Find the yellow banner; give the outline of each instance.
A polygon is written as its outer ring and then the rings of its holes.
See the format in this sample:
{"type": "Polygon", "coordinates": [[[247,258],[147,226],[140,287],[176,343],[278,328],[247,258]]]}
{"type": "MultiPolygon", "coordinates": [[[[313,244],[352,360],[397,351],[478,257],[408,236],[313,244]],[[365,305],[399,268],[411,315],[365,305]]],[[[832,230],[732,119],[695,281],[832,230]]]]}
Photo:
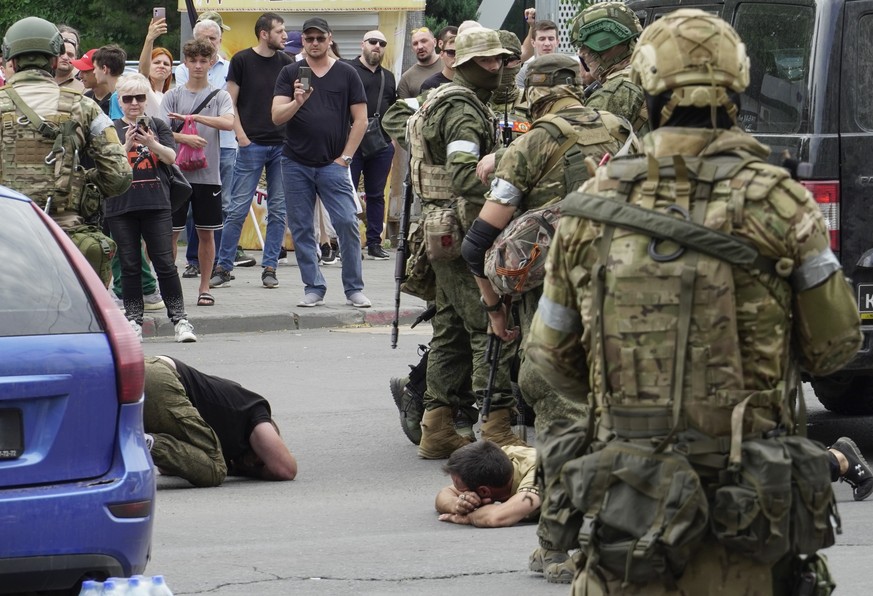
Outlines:
{"type": "MultiPolygon", "coordinates": [[[[350,12],[368,12],[390,10],[425,10],[425,0],[192,0],[197,12],[211,10],[222,12],[310,12],[316,13],[345,11],[350,12]]],[[[179,0],[177,6],[179,12],[186,12],[186,0],[179,0]]]]}

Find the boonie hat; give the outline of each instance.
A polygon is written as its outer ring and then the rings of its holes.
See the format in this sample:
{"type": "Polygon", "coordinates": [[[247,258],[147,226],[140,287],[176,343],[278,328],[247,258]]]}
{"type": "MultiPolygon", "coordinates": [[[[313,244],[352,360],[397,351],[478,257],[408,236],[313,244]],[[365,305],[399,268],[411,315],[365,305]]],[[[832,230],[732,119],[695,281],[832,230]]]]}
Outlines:
{"type": "Polygon", "coordinates": [[[71,63],[77,70],[86,72],[89,71],[94,70],[93,55],[97,52],[97,48],[87,51],[81,58],[70,61],[71,63]]]}
{"type": "Polygon", "coordinates": [[[214,22],[219,25],[219,27],[225,31],[229,31],[232,29],[223,23],[222,17],[215,11],[206,11],[199,16],[197,20],[198,22],[206,20],[210,20],[214,22]]]}
{"type": "Polygon", "coordinates": [[[318,29],[324,33],[331,33],[331,29],[327,23],[323,18],[318,17],[314,17],[306,20],[303,25],[302,32],[312,28],[318,29]]]}
{"type": "Polygon", "coordinates": [[[287,33],[288,37],[283,50],[288,53],[292,53],[296,54],[302,52],[302,35],[300,31],[292,31],[287,33]]]}
{"type": "Polygon", "coordinates": [[[475,57],[487,57],[507,55],[512,54],[502,46],[500,38],[496,31],[480,27],[475,27],[459,33],[455,40],[455,48],[456,56],[454,64],[455,69],[475,57]]]}

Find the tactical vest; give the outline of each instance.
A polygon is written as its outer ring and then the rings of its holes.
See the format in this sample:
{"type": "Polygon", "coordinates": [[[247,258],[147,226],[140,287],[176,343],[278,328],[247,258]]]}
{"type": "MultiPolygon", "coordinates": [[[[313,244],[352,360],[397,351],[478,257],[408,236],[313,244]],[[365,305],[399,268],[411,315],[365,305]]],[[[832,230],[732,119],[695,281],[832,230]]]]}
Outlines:
{"type": "Polygon", "coordinates": [[[598,239],[591,245],[599,257],[592,271],[590,334],[593,394],[601,414],[599,435],[641,440],[662,439],[689,428],[711,437],[730,437],[732,409],[743,401],[743,433],[772,431],[780,422],[791,428],[789,408],[784,408],[793,378],[789,358],[791,291],[786,278],[791,272],[791,259],[774,260],[761,255],[753,244],[730,234],[735,226],[742,225],[747,196],[766,198],[772,188],[759,188],[767,179],[774,186],[785,176],[766,175],[776,168],[744,153],[701,158],[672,156],[659,159],[649,156],[612,160],[603,176],[598,176],[598,190],[615,190],[615,198],[575,192],[564,201],[563,215],[576,215],[600,222],[598,239]],[[786,314],[763,333],[776,334],[775,361],[781,364],[785,375],[777,388],[759,391],[747,389],[743,368],[743,351],[749,347],[740,345],[738,330],[740,317],[755,318],[742,309],[776,308],[786,314]],[[737,293],[756,300],[743,299],[738,309],[737,293]]]}
{"type": "Polygon", "coordinates": [[[82,98],[82,94],[74,90],[59,88],[58,104],[55,113],[40,117],[29,108],[13,87],[0,88],[0,182],[29,197],[44,210],[48,205],[50,214],[58,214],[68,211],[77,212],[84,182],[84,172],[79,165],[79,152],[86,142],[80,123],[72,117],[82,98]]]}
{"type": "MultiPolygon", "coordinates": [[[[437,163],[424,139],[424,128],[429,117],[443,101],[452,100],[462,101],[474,107],[485,121],[494,124],[493,114],[478,98],[472,90],[453,84],[445,84],[431,91],[421,108],[410,117],[407,123],[407,142],[410,154],[410,174],[414,191],[425,201],[447,201],[455,198],[451,186],[451,175],[446,168],[444,163],[437,163]]],[[[482,148],[490,152],[492,147],[482,148]]]]}

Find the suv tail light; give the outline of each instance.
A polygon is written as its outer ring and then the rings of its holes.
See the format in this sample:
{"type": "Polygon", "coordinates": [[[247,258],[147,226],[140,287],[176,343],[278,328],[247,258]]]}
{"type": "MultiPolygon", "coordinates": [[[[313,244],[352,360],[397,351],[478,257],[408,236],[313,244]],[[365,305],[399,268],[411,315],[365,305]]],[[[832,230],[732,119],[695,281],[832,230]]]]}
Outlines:
{"type": "Polygon", "coordinates": [[[838,252],[840,239],[839,185],[839,181],[800,181],[812,194],[814,199],[818,203],[826,223],[830,238],[830,247],[834,252],[838,252]]]}

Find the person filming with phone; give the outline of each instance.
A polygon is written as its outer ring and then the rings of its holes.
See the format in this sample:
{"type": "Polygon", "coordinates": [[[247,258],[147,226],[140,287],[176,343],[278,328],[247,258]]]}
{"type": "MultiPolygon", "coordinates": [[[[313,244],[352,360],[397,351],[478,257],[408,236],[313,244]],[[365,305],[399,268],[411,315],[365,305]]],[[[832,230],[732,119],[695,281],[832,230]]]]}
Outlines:
{"type": "Polygon", "coordinates": [[[118,136],[122,141],[133,172],[133,181],[128,192],[104,202],[105,217],[117,246],[121,269],[122,296],[126,317],[137,334],[141,339],[144,307],[141,274],[141,242],[144,241],[155,271],[168,316],[174,322],[176,342],[193,342],[197,339],[187,318],[180,280],[173,257],[171,207],[167,177],[159,164],[174,164],[176,154],[172,131],[163,120],[146,116],[145,111],[150,83],[142,74],[126,76],[117,87],[118,95],[123,117],[114,121],[118,136]]]}

